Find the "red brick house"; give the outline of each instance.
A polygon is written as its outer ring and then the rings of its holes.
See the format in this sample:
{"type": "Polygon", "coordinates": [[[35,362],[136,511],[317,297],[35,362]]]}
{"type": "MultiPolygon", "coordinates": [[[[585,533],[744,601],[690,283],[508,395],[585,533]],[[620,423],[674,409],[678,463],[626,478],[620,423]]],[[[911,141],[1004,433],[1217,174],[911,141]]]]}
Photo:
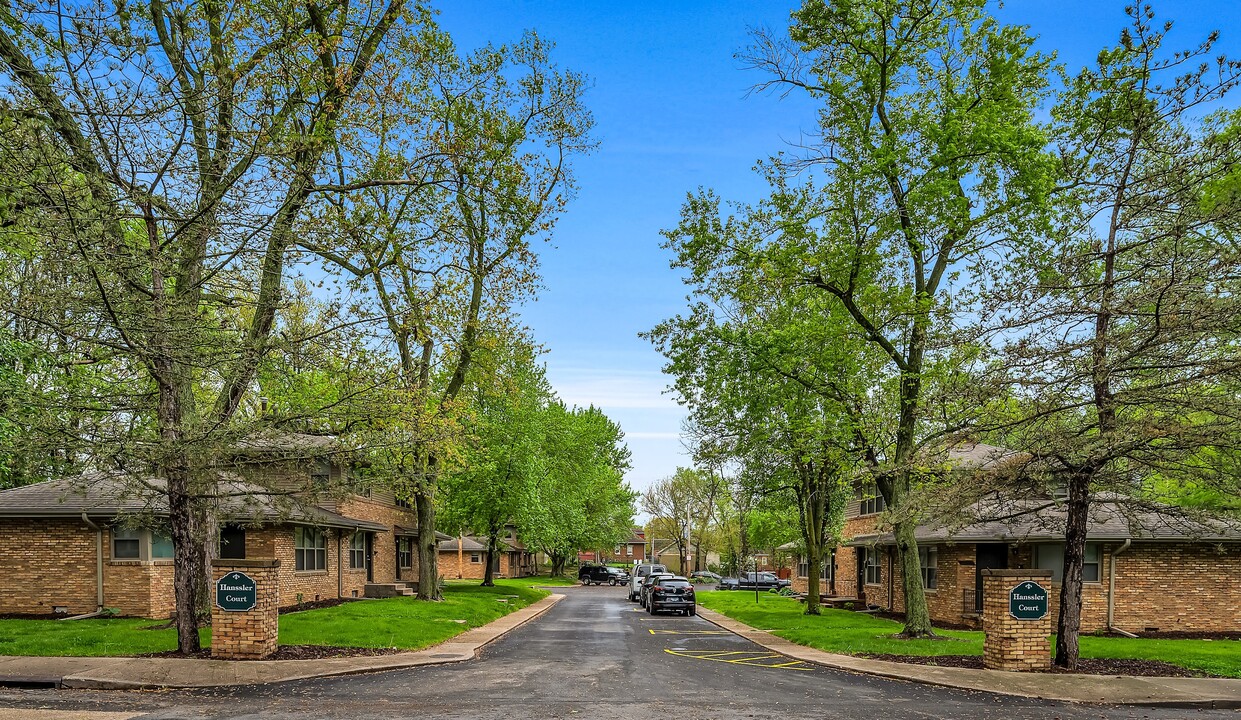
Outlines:
{"type": "MultiPolygon", "coordinates": [[[[280,559],[279,606],[324,599],[401,594],[417,581],[416,519],[411,509],[385,489],[362,489],[324,498],[315,491],[330,482],[348,487],[350,464],[331,439],[295,435],[281,437],[277,453],[268,443],[250,443],[240,451],[222,486],[227,491],[214,510],[219,524],[219,558],[280,559]]],[[[160,478],[145,478],[140,482],[114,474],[101,473],[37,483],[0,492],[0,612],[35,614],[56,613],[81,614],[111,607],[124,616],[167,617],[174,610],[172,544],[167,531],[167,509],[160,478]]]]}
{"type": "MultiPolygon", "coordinates": [[[[1116,628],[1130,633],[1241,631],[1241,527],[1234,524],[1186,518],[1170,509],[1132,509],[1104,498],[1096,500],[1089,520],[1083,595],[1082,631],[1093,632],[1116,628]]],[[[928,522],[916,530],[927,602],[934,622],[979,627],[981,571],[990,568],[1039,568],[1053,571],[1051,613],[1058,613],[1059,580],[1062,569],[1064,510],[1055,498],[997,499],[977,503],[951,522],[928,522]]],[[[843,545],[832,550],[830,560],[820,571],[825,593],[901,612],[905,606],[894,538],[882,528],[883,501],[873,486],[860,485],[847,509],[843,545]]],[[[1000,448],[973,443],[948,453],[957,466],[984,470],[1012,454],[1000,448]]],[[[793,587],[804,591],[811,568],[800,557],[793,587]]]]}
{"type": "Polygon", "coordinates": [[[648,541],[643,528],[635,526],[631,529],[629,539],[613,547],[610,552],[601,550],[578,550],[577,559],[580,564],[586,564],[612,562],[628,564],[645,561],[648,554],[648,541]]]}

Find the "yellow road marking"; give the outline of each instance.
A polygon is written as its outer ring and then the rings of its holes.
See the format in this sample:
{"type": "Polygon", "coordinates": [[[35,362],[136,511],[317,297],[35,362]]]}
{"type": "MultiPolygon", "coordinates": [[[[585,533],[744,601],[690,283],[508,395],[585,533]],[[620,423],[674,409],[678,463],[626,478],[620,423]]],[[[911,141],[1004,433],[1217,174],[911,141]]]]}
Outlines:
{"type": "Polygon", "coordinates": [[[753,657],[753,651],[677,651],[670,649],[665,649],[665,653],[686,658],[745,665],[756,667],[801,671],[809,671],[813,669],[800,661],[774,664],[766,664],[757,661],[783,658],[784,656],[777,654],[764,654],[753,657]],[[746,655],[751,657],[728,657],[732,655],[746,655]]]}
{"type": "Polygon", "coordinates": [[[727,631],[719,630],[720,631],[706,630],[691,631],[675,630],[665,630],[649,629],[650,634],[655,635],[722,635],[731,634],[727,631]]]}

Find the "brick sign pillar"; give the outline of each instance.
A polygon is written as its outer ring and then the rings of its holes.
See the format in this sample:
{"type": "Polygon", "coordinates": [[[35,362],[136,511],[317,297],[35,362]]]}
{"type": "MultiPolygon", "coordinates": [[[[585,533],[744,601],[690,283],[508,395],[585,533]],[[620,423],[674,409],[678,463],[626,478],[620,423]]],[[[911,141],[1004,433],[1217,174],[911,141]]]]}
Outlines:
{"type": "Polygon", "coordinates": [[[990,669],[1027,672],[1050,669],[1051,663],[1051,649],[1049,637],[1053,631],[1050,610],[1051,571],[1026,569],[1013,570],[995,569],[983,569],[983,591],[984,667],[990,669]]]}
{"type": "Polygon", "coordinates": [[[218,559],[213,561],[213,597],[211,654],[213,658],[254,660],[266,658],[275,652],[278,642],[279,583],[278,579],[279,559],[248,560],[232,559],[218,559]]]}

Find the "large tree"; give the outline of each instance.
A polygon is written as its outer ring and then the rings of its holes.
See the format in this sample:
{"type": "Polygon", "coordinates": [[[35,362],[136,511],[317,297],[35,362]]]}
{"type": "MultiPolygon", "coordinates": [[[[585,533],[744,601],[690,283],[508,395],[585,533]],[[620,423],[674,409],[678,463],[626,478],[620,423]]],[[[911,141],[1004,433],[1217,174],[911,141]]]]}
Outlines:
{"type": "Polygon", "coordinates": [[[180,2],[152,1],[138,5],[10,3],[0,9],[0,83],[13,105],[35,121],[39,144],[4,158],[36,183],[38,221],[28,226],[41,237],[43,258],[57,266],[59,283],[47,289],[61,300],[39,306],[54,311],[28,319],[72,340],[80,359],[113,365],[109,390],[82,404],[96,417],[89,433],[65,430],[76,444],[91,446],[94,466],[115,467],[121,457],[135,479],[153,469],[165,487],[176,559],[174,580],[179,648],[186,652],[198,649],[197,612],[209,537],[205,498],[212,496],[221,442],[228,442],[276,325],[297,221],[313,195],[323,190],[325,165],[342,132],[342,119],[368,81],[376,57],[413,31],[404,0],[331,3],[180,2]],[[235,306],[244,306],[240,327],[225,322],[235,306]]]}
{"type": "Polygon", "coordinates": [[[1001,25],[986,14],[984,0],[843,0],[831,3],[809,0],[795,13],[789,41],[761,33],[746,59],[772,76],[761,87],[806,94],[820,102],[818,138],[801,156],[779,155],[768,167],[774,194],[762,207],[769,233],[720,234],[717,201],[707,192],[689,200],[679,236],[672,238],[680,263],[694,275],[728,267],[735,276],[760,275],[785,284],[808,284],[838,305],[846,319],[841,331],[861,336],[886,357],[887,379],[873,389],[877,407],[888,408],[891,436],[874,452],[876,482],[890,508],[905,598],[905,636],[916,637],[931,633],[914,532],[919,516],[905,503],[918,479],[918,458],[925,444],[965,423],[950,412],[971,413],[967,403],[941,404],[931,416],[927,393],[954,342],[954,324],[974,266],[997,236],[1023,232],[1042,205],[1050,181],[1044,136],[1031,116],[1046,87],[1047,60],[1030,51],[1031,40],[1022,28],[1001,25]],[[740,237],[740,245],[720,241],[722,237],[740,237]]]}
{"type": "Polygon", "coordinates": [[[1007,346],[1005,366],[1015,399],[1004,441],[1034,458],[1031,466],[1067,488],[1064,565],[1057,625],[1056,664],[1071,669],[1077,665],[1083,564],[1091,502],[1101,495],[1130,504],[1159,500],[1177,502],[1188,491],[1237,495],[1235,462],[1239,429],[1236,281],[1241,263],[1235,240],[1241,210],[1235,200],[1241,143],[1235,112],[1211,115],[1207,111],[1241,82],[1241,64],[1214,53],[1214,35],[1197,47],[1174,53],[1163,48],[1167,26],[1157,30],[1150,7],[1128,7],[1131,23],[1116,46],[1101,51],[1095,64],[1066,79],[1052,112],[1054,137],[1063,175],[1059,222],[1049,236],[1010,248],[996,301],[1007,346]]]}
{"type": "Polygon", "coordinates": [[[537,516],[535,488],[547,465],[544,437],[549,407],[554,401],[554,395],[530,347],[520,345],[504,349],[497,362],[479,362],[490,367],[483,382],[476,381],[471,390],[471,406],[466,428],[470,435],[468,445],[458,466],[442,476],[442,519],[448,527],[470,530],[487,538],[487,562],[482,585],[493,586],[495,561],[505,527],[513,526],[523,536],[532,516],[537,516]]]}
{"type": "Polygon", "coordinates": [[[384,62],[385,78],[418,100],[407,112],[364,114],[367,128],[351,137],[333,167],[344,176],[352,166],[364,168],[368,181],[360,193],[342,179],[336,192],[323,194],[299,244],[346,278],[339,289],[360,316],[376,318],[376,342],[390,349],[394,366],[387,412],[377,414],[373,458],[389,472],[398,495],[414,500],[419,524],[419,598],[438,599],[436,500],[438,480],[461,441],[460,416],[476,355],[516,326],[513,309],[538,289],[536,242],[546,239],[574,189],[570,166],[574,156],[590,149],[592,119],[580,101],[586,83],[580,75],[560,69],[550,59],[551,46],[531,32],[511,46],[487,46],[462,55],[447,36],[439,32],[389,55],[384,62]],[[420,75],[409,70],[421,52],[428,54],[420,75]]]}

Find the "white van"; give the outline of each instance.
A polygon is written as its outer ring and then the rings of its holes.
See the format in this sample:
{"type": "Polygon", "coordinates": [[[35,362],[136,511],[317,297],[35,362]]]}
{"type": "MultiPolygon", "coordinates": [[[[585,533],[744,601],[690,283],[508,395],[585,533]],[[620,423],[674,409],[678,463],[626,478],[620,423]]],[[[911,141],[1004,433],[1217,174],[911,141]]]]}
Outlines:
{"type": "Polygon", "coordinates": [[[644,578],[654,572],[667,573],[667,567],[662,564],[656,564],[642,563],[635,565],[631,577],[629,584],[629,600],[635,603],[638,599],[638,590],[641,583],[644,578]]]}

